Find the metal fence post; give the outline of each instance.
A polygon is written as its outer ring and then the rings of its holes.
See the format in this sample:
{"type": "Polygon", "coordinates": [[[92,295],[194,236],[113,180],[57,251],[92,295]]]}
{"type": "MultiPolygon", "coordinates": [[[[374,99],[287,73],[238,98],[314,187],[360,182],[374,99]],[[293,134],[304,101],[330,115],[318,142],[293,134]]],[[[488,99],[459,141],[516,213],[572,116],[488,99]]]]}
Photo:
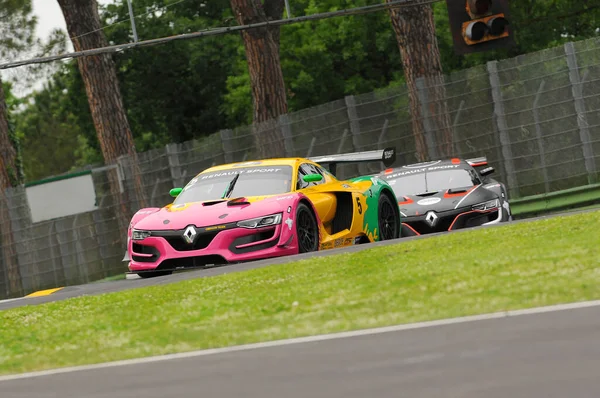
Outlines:
{"type": "Polygon", "coordinates": [[[293,157],[295,149],[294,150],[293,136],[290,119],[288,114],[283,114],[278,117],[278,123],[280,127],[284,142],[284,146],[287,157],[293,157]]]}
{"type": "Polygon", "coordinates": [[[342,153],[345,142],[348,134],[348,130],[346,129],[344,129],[343,134],[340,140],[336,154],[337,153],[342,153]]]}
{"type": "Polygon", "coordinates": [[[458,154],[458,152],[459,154],[457,141],[458,141],[457,129],[456,127],[460,118],[461,113],[465,104],[465,100],[461,100],[454,119],[453,121],[452,128],[452,136],[453,134],[452,143],[452,150],[454,154],[458,154]]]}
{"type": "Polygon", "coordinates": [[[45,287],[53,284],[55,287],[63,286],[64,279],[64,273],[62,269],[62,263],[60,255],[60,250],[55,250],[55,246],[59,246],[57,239],[57,233],[56,228],[55,221],[50,221],[50,227],[48,233],[48,250],[52,266],[54,282],[50,282],[50,278],[46,279],[41,282],[41,286],[45,287]],[[62,274],[59,278],[59,273],[62,274]],[[56,241],[56,243],[52,241],[56,241]]]}
{"type": "Polygon", "coordinates": [[[180,186],[181,174],[181,170],[178,153],[178,144],[174,143],[166,144],[166,150],[171,177],[174,187],[180,186]]]}
{"type": "Polygon", "coordinates": [[[313,149],[316,141],[316,137],[313,136],[311,140],[311,142],[306,155],[305,157],[308,158],[310,158],[312,154],[313,149]]]}
{"type": "Polygon", "coordinates": [[[541,164],[540,165],[544,180],[545,188],[545,192],[550,192],[548,172],[546,164],[545,150],[543,144],[543,135],[541,129],[539,115],[539,109],[538,105],[541,94],[545,86],[545,80],[542,80],[539,87],[534,100],[532,109],[534,120],[538,147],[540,159],[541,164]]]}
{"type": "MultiPolygon", "coordinates": [[[[229,129],[225,129],[220,131],[219,133],[223,149],[224,159],[226,163],[234,163],[234,154],[235,150],[232,144],[233,138],[233,131],[229,129]]],[[[173,171],[171,171],[171,172],[173,176],[173,171]]],[[[169,159],[169,164],[171,164],[170,161],[169,159]]]]}
{"type": "Polygon", "coordinates": [[[582,80],[580,77],[578,63],[573,42],[567,42],[564,46],[567,59],[567,63],[569,70],[569,75],[576,114],[582,148],[585,161],[585,165],[588,176],[588,184],[594,184],[597,180],[597,174],[592,144],[589,129],[589,125],[587,121],[585,102],[583,97],[582,80]]]}
{"type": "Polygon", "coordinates": [[[81,279],[81,283],[90,283],[89,271],[89,267],[80,267],[81,264],[85,264],[86,260],[84,254],[84,249],[80,238],[79,229],[78,223],[79,215],[75,215],[71,226],[72,230],[72,236],[74,240],[74,262],[75,266],[79,268],[79,275],[81,279]]]}
{"type": "MultiPolygon", "coordinates": [[[[421,115],[423,124],[425,139],[430,160],[438,159],[438,154],[435,135],[435,128],[432,124],[429,113],[429,98],[424,78],[420,77],[415,80],[419,100],[421,107],[421,115]]],[[[414,115],[410,116],[414,118],[414,115]]]]}
{"type": "MultiPolygon", "coordinates": [[[[348,121],[349,119],[350,132],[352,136],[352,140],[354,151],[361,151],[363,147],[360,142],[360,125],[358,116],[356,108],[356,102],[354,96],[350,95],[345,97],[345,104],[347,109],[348,121]]],[[[368,174],[369,171],[366,169],[364,164],[357,164],[358,168],[359,174],[368,174]]]]}
{"type": "Polygon", "coordinates": [[[509,189],[515,197],[519,197],[519,188],[514,166],[513,161],[512,151],[504,109],[497,67],[498,61],[489,61],[487,64],[487,70],[489,75],[492,97],[494,105],[494,114],[496,119],[502,151],[504,167],[506,171],[507,183],[509,189]]]}

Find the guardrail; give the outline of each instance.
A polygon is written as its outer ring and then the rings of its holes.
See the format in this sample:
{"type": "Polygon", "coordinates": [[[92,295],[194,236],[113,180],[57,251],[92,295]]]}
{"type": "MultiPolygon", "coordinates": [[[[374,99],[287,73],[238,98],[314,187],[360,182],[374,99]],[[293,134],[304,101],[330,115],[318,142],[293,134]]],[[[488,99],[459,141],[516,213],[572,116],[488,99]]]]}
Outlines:
{"type": "Polygon", "coordinates": [[[510,200],[511,209],[512,213],[515,218],[523,218],[532,217],[541,214],[555,211],[566,210],[572,208],[578,208],[598,203],[600,203],[600,184],[594,184],[543,194],[530,196],[522,198],[510,200]]]}

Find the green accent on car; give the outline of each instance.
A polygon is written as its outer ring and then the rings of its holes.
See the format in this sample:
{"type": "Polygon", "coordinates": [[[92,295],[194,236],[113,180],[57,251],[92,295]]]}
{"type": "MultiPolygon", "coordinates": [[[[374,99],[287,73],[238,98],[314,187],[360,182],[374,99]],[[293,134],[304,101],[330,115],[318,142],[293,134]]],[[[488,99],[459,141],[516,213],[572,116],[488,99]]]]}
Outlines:
{"type": "Polygon", "coordinates": [[[175,188],[171,189],[169,193],[170,195],[171,196],[175,198],[176,197],[182,193],[183,188],[178,187],[180,188],[175,188]]]}
{"type": "Polygon", "coordinates": [[[304,176],[303,177],[303,181],[306,182],[317,182],[322,180],[323,178],[323,176],[319,174],[309,174],[304,176]]]}
{"type": "Polygon", "coordinates": [[[365,197],[367,204],[367,211],[366,211],[363,223],[364,223],[363,227],[367,234],[373,241],[379,241],[378,218],[378,206],[379,198],[381,194],[381,190],[374,183],[368,190],[363,193],[365,197]]]}
{"type": "Polygon", "coordinates": [[[348,181],[355,182],[367,181],[371,182],[371,186],[361,194],[365,197],[366,205],[366,209],[364,214],[363,229],[367,234],[371,240],[378,241],[379,239],[378,222],[378,207],[380,195],[381,195],[383,190],[388,189],[390,193],[394,192],[391,186],[386,181],[374,176],[360,176],[351,179],[348,181]]]}

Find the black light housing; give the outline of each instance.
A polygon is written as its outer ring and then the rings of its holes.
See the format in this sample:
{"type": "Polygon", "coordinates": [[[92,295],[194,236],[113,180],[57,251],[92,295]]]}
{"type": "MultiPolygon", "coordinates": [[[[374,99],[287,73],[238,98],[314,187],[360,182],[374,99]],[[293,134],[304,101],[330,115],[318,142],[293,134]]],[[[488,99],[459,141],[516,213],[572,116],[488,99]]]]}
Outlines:
{"type": "Polygon", "coordinates": [[[490,12],[492,5],[492,0],[468,0],[467,3],[470,13],[472,13],[472,18],[475,18],[483,16],[490,12]]]}
{"type": "Polygon", "coordinates": [[[486,24],[480,21],[476,21],[468,24],[465,30],[465,34],[467,38],[473,41],[478,41],[482,39],[486,35],[488,28],[486,24]]]}
{"type": "Polygon", "coordinates": [[[510,20],[508,0],[446,0],[448,8],[449,21],[454,43],[455,52],[462,55],[467,53],[487,51],[499,48],[507,48],[515,45],[510,26],[510,20]]]}
{"type": "Polygon", "coordinates": [[[494,16],[487,21],[487,27],[490,35],[496,36],[501,35],[506,31],[506,27],[509,23],[507,19],[502,16],[494,16]]]}

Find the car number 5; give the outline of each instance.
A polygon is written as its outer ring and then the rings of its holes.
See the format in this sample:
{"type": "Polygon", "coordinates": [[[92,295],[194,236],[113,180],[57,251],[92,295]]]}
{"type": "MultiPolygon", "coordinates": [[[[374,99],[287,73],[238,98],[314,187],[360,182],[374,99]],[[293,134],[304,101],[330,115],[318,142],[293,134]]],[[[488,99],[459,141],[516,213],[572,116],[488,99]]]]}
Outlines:
{"type": "Polygon", "coordinates": [[[362,205],[360,201],[360,198],[357,197],[356,200],[358,209],[358,213],[361,214],[362,214],[362,205]]]}

